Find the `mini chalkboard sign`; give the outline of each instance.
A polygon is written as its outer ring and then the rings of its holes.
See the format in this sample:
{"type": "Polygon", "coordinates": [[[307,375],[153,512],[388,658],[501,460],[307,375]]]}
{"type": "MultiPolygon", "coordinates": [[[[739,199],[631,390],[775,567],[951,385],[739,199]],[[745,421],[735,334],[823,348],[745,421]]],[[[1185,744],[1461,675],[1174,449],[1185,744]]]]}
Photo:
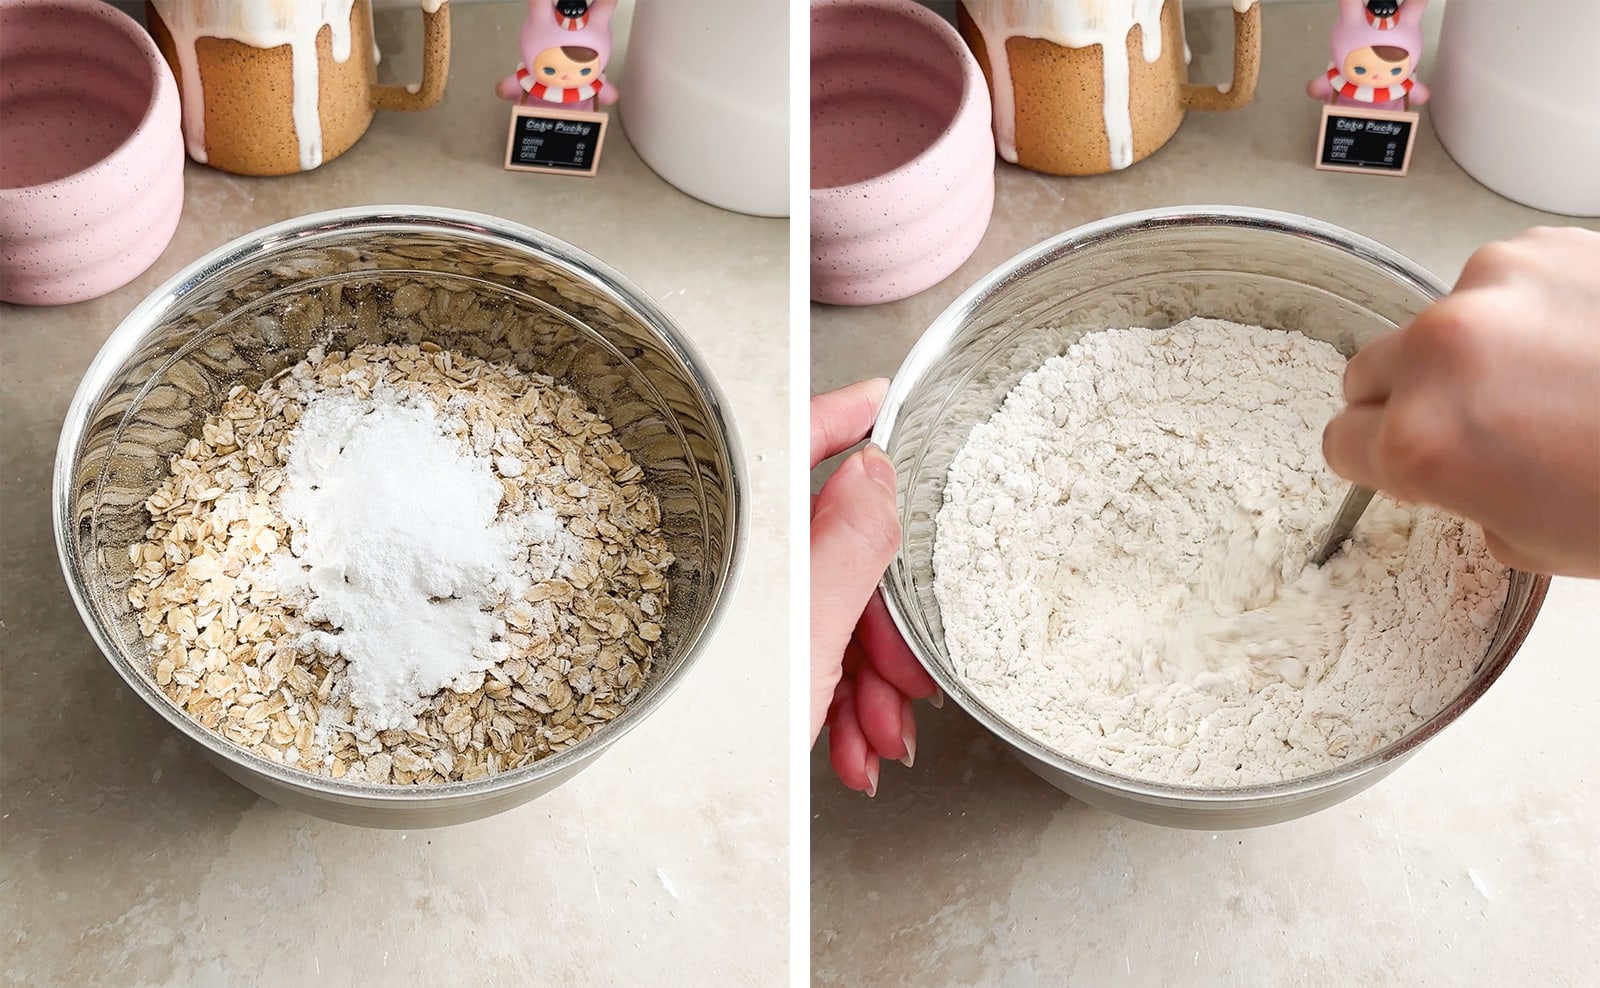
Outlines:
{"type": "Polygon", "coordinates": [[[1316,152],[1316,168],[1322,170],[1386,174],[1404,177],[1409,167],[1419,118],[1416,112],[1366,109],[1348,106],[1324,105],[1316,152]]]}
{"type": "Polygon", "coordinates": [[[527,105],[513,107],[504,168],[509,170],[595,176],[598,166],[608,117],[603,113],[527,105]]]}

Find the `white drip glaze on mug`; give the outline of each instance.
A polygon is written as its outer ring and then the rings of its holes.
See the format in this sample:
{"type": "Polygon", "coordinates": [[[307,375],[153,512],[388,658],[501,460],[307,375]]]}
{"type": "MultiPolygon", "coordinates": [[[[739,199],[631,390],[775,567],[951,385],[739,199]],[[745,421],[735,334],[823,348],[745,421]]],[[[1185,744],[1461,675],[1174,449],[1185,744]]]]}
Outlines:
{"type": "MultiPolygon", "coordinates": [[[[1072,49],[1101,46],[1104,90],[1103,112],[1111,169],[1120,170],[1134,161],[1130,104],[1130,70],[1125,39],[1135,25],[1141,27],[1141,52],[1146,62],[1156,62],[1162,51],[1160,14],[1166,0],[960,0],[984,41],[991,69],[994,130],[998,151],[1005,160],[1016,164],[1015,129],[1015,100],[1005,41],[1014,36],[1034,38],[1072,49]]],[[[1235,11],[1249,10],[1256,0],[1232,0],[1235,11]]],[[[1183,43],[1186,63],[1189,53],[1185,38],[1183,43]]]]}
{"type": "MultiPolygon", "coordinates": [[[[291,52],[292,77],[291,100],[301,170],[318,168],[323,158],[319,105],[320,88],[316,39],[323,25],[331,28],[331,53],[335,61],[343,64],[351,54],[351,11],[355,0],[151,0],[172,38],[180,69],[185,138],[190,155],[198,162],[206,162],[203,91],[195,45],[200,37],[215,37],[265,49],[288,45],[291,52]]],[[[420,0],[425,13],[435,13],[446,0],[420,0]]],[[[373,31],[374,63],[379,58],[373,31]]]]}

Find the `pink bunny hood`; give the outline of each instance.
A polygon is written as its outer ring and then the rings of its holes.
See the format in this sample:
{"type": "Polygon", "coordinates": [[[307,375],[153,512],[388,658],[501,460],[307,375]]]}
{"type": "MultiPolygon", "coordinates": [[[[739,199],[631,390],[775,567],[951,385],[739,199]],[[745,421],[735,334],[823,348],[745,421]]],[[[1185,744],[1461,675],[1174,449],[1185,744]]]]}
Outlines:
{"type": "Polygon", "coordinates": [[[598,52],[601,69],[609,63],[611,51],[611,33],[608,25],[616,6],[616,0],[592,0],[585,13],[577,17],[566,16],[558,10],[556,0],[529,0],[529,15],[523,23],[520,38],[521,54],[525,65],[532,65],[539,53],[547,49],[571,46],[589,48],[598,52]]]}
{"type": "Polygon", "coordinates": [[[1369,13],[1363,0],[1340,0],[1340,15],[1331,33],[1331,51],[1334,65],[1342,64],[1349,53],[1365,47],[1390,46],[1406,50],[1413,60],[1411,76],[1415,78],[1422,54],[1422,21],[1428,0],[1400,0],[1398,10],[1394,16],[1380,18],[1369,13]]]}

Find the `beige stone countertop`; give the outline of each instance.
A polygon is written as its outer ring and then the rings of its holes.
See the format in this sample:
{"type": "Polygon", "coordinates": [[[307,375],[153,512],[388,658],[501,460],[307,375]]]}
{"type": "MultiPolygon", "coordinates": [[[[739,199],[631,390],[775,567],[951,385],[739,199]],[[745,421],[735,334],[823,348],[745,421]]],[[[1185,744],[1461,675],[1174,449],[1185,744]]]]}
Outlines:
{"type": "MultiPolygon", "coordinates": [[[[814,982],[831,985],[1157,986],[1254,985],[1579,985],[1600,980],[1600,858],[1600,747],[1593,729],[1600,703],[1600,583],[1557,579],[1530,638],[1506,673],[1473,709],[1377,787],[1310,818],[1264,829],[1223,833],[1182,832],[1131,822],[1074,801],[1033,776],[952,703],[937,711],[920,704],[916,767],[886,764],[876,800],[843,789],[832,776],[822,746],[812,757],[812,958],[814,982]]],[[[1226,115],[1191,114],[1169,146],[1119,175],[1064,180],[999,165],[994,219],[975,256],[947,281],[909,300],[868,308],[812,307],[812,389],[817,392],[869,375],[891,375],[920,333],[961,290],[1025,247],[1079,224],[1121,212],[1172,204],[1225,203],[1277,208],[1324,218],[1384,242],[1452,281],[1475,245],[1543,222],[1574,223],[1500,199],[1456,168],[1426,123],[1407,178],[1320,173],[1310,163],[1319,108],[1303,95],[1305,81],[1324,67],[1333,3],[1266,5],[1262,81],[1253,105],[1226,115]]],[[[1196,79],[1224,79],[1231,45],[1229,10],[1191,9],[1188,24],[1196,79]]]]}
{"type": "MultiPolygon", "coordinates": [[[[101,300],[55,308],[0,307],[3,569],[0,640],[0,983],[32,988],[285,986],[764,985],[782,983],[788,959],[787,669],[787,443],[788,223],[742,216],[696,202],[654,176],[613,126],[596,179],[502,171],[509,105],[494,98],[493,84],[514,62],[524,2],[452,5],[454,55],[445,102],[419,115],[382,113],[354,149],[312,173],[279,179],[242,179],[189,163],[183,219],[173,242],[149,273],[101,300]],[[664,706],[580,776],[549,795],[493,819],[443,830],[387,833],[335,825],[276,807],[218,773],[124,687],[87,635],[62,583],[50,528],[49,489],[57,436],[68,402],[97,349],[137,301],[201,254],[257,227],[323,208],[374,203],[420,203],[488,212],[541,229],[595,254],[657,298],[697,343],[729,397],[745,447],[754,498],[750,550],[735,609],[699,665],[664,706]]],[[[383,81],[413,81],[420,63],[421,16],[413,9],[379,9],[383,81]]]]}

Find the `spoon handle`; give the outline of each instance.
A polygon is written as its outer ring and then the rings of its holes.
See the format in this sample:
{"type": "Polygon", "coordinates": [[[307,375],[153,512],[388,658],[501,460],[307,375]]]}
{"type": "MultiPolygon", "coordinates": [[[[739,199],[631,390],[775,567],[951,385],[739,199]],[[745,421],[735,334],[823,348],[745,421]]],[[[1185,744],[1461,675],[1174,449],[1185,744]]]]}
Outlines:
{"type": "Polygon", "coordinates": [[[1347,492],[1333,520],[1326,530],[1319,546],[1309,559],[1310,565],[1320,567],[1335,553],[1349,537],[1353,529],[1375,494],[1375,490],[1357,485],[1352,485],[1347,492]]]}

